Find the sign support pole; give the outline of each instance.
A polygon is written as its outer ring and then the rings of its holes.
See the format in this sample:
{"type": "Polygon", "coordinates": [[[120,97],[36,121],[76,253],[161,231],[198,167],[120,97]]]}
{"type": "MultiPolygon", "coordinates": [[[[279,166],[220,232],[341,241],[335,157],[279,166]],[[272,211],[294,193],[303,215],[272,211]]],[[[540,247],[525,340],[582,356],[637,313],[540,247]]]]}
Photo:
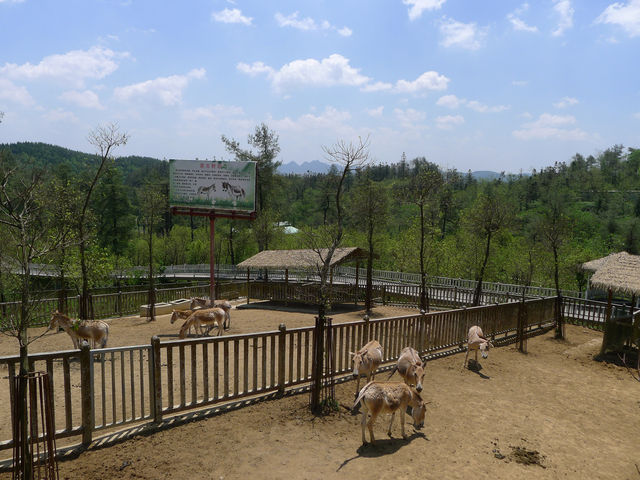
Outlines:
{"type": "Polygon", "coordinates": [[[211,215],[210,217],[210,298],[212,306],[216,298],[215,293],[215,215],[211,215]]]}

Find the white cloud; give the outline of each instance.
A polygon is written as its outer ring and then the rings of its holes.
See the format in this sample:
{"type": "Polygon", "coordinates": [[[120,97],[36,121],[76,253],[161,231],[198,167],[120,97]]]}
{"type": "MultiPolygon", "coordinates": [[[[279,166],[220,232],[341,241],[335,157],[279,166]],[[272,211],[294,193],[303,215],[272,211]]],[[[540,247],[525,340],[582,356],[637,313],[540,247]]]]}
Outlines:
{"type": "Polygon", "coordinates": [[[444,90],[448,87],[449,78],[434,71],[428,71],[419,76],[416,80],[412,81],[400,80],[396,83],[395,90],[401,93],[416,93],[427,90],[444,90]]]}
{"type": "Polygon", "coordinates": [[[602,23],[616,25],[620,26],[630,37],[640,36],[640,0],[630,0],[625,4],[616,2],[608,6],[595,21],[595,23],[602,23]]]}
{"type": "Polygon", "coordinates": [[[24,0],[0,0],[0,3],[20,3],[24,2],[24,0]]]}
{"type": "Polygon", "coordinates": [[[473,22],[467,24],[446,18],[441,21],[439,29],[441,36],[440,44],[445,47],[457,47],[472,50],[478,50],[482,45],[487,33],[487,28],[480,28],[473,22]]]}
{"type": "Polygon", "coordinates": [[[234,24],[236,23],[243,24],[249,26],[252,24],[252,17],[243,16],[241,10],[235,8],[231,9],[225,8],[224,10],[217,12],[213,12],[211,17],[213,21],[224,23],[230,23],[234,24]]]}
{"type": "Polygon", "coordinates": [[[527,25],[525,21],[520,18],[529,8],[529,4],[525,3],[513,12],[512,12],[507,15],[507,18],[513,26],[514,30],[519,31],[523,31],[533,33],[538,32],[538,28],[535,26],[531,26],[527,25]]]}
{"type": "Polygon", "coordinates": [[[640,120],[640,112],[636,113],[633,115],[635,118],[640,120]]]}
{"type": "Polygon", "coordinates": [[[90,90],[80,91],[66,91],[61,94],[60,98],[74,104],[84,108],[102,109],[104,108],[101,104],[98,95],[94,92],[90,90]]]}
{"type": "Polygon", "coordinates": [[[238,63],[236,68],[241,72],[251,76],[265,74],[277,91],[282,91],[288,88],[304,86],[318,87],[349,86],[360,87],[363,92],[391,91],[397,93],[408,93],[417,94],[430,90],[445,90],[450,79],[434,71],[425,72],[414,81],[398,80],[395,85],[385,82],[374,82],[371,78],[361,74],[359,69],[350,65],[350,60],[338,54],[333,54],[321,60],[314,59],[296,60],[284,65],[278,70],[259,61],[251,64],[243,63],[238,63]]]}
{"type": "Polygon", "coordinates": [[[308,131],[311,129],[325,129],[333,131],[343,125],[351,119],[351,114],[346,111],[341,111],[328,105],[320,115],[306,114],[300,116],[294,120],[288,117],[278,119],[270,120],[268,125],[272,125],[276,131],[291,131],[295,132],[308,131]]]}
{"type": "Polygon", "coordinates": [[[123,87],[119,87],[114,90],[114,96],[121,101],[127,101],[136,98],[150,98],[158,100],[165,106],[172,106],[180,103],[182,99],[182,93],[192,79],[200,79],[204,77],[206,72],[204,68],[191,70],[187,75],[174,75],[167,77],[159,77],[155,79],[123,87]]]}
{"type": "Polygon", "coordinates": [[[182,112],[182,117],[186,120],[195,121],[203,119],[214,120],[219,120],[228,117],[238,117],[244,115],[243,107],[222,105],[213,105],[215,106],[203,107],[199,107],[192,109],[187,109],[182,112]]]}
{"type": "Polygon", "coordinates": [[[376,82],[367,85],[361,89],[364,92],[388,91],[393,89],[393,84],[385,82],[376,82]]]}
{"type": "Polygon", "coordinates": [[[528,85],[528,81],[524,80],[514,80],[513,82],[512,80],[512,85],[517,86],[524,86],[528,85]]]}
{"type": "Polygon", "coordinates": [[[298,13],[297,11],[292,14],[286,17],[279,12],[275,14],[275,18],[277,22],[280,27],[290,27],[302,30],[314,30],[319,29],[315,22],[312,18],[308,17],[301,19],[298,18],[299,11],[298,13]]]}
{"type": "Polygon", "coordinates": [[[437,128],[442,129],[447,129],[445,130],[451,129],[456,126],[458,126],[464,123],[464,118],[460,115],[451,116],[453,115],[448,115],[446,116],[441,116],[436,118],[436,124],[437,128]]]}
{"type": "Polygon", "coordinates": [[[511,107],[503,105],[488,106],[477,101],[472,100],[467,102],[467,107],[477,112],[482,113],[496,113],[504,111],[509,109],[511,107]]]}
{"type": "Polygon", "coordinates": [[[290,27],[305,31],[326,30],[335,30],[339,35],[347,37],[352,35],[352,30],[347,27],[339,28],[334,26],[326,20],[318,23],[313,19],[309,17],[303,18],[299,18],[299,12],[296,11],[292,14],[285,16],[279,12],[278,12],[273,16],[280,27],[290,27]]]}
{"type": "Polygon", "coordinates": [[[372,117],[377,118],[381,118],[383,114],[384,108],[384,106],[378,106],[378,107],[371,109],[366,109],[367,114],[372,117]]]}
{"type": "Polygon", "coordinates": [[[128,56],[128,53],[118,53],[104,47],[93,47],[88,50],[76,50],[61,54],[50,55],[44,58],[37,64],[26,63],[21,65],[6,63],[0,70],[0,74],[14,79],[35,80],[43,78],[52,78],[58,80],[65,81],[77,86],[83,85],[86,79],[101,79],[114,72],[118,67],[116,59],[128,56]]]}
{"type": "Polygon", "coordinates": [[[578,104],[580,102],[576,99],[571,97],[564,97],[559,101],[553,104],[553,106],[557,108],[565,108],[574,105],[578,104]]]}
{"type": "Polygon", "coordinates": [[[447,95],[440,97],[436,103],[436,105],[454,109],[458,108],[466,102],[467,100],[461,99],[454,95],[447,95]]]}
{"type": "Polygon", "coordinates": [[[560,18],[559,20],[558,27],[552,33],[553,36],[562,36],[566,30],[572,28],[573,24],[573,18],[574,10],[572,6],[570,0],[554,0],[555,4],[553,8],[560,18]]]}
{"type": "Polygon", "coordinates": [[[447,95],[440,98],[436,103],[436,105],[453,109],[458,108],[463,105],[479,113],[498,113],[509,109],[511,107],[503,105],[488,106],[475,100],[470,100],[459,98],[454,95],[447,95]]]}
{"type": "Polygon", "coordinates": [[[34,105],[35,101],[24,86],[18,86],[6,78],[0,78],[0,100],[10,101],[19,104],[26,106],[34,105]]]}
{"type": "Polygon", "coordinates": [[[274,88],[279,91],[290,87],[307,86],[321,87],[342,86],[362,86],[368,83],[371,79],[360,74],[358,69],[351,66],[348,59],[338,54],[333,54],[319,61],[315,59],[295,60],[284,65],[277,71],[261,62],[255,62],[250,65],[240,63],[236,66],[241,72],[251,75],[266,73],[274,88]]]}
{"type": "Polygon", "coordinates": [[[404,110],[395,108],[394,113],[399,121],[403,124],[408,124],[412,125],[417,123],[422,122],[426,119],[426,114],[427,113],[410,108],[404,110]]]}
{"type": "Polygon", "coordinates": [[[52,123],[57,123],[64,122],[73,123],[78,122],[78,118],[71,112],[58,108],[59,109],[52,110],[45,113],[42,116],[44,119],[52,123]]]}
{"type": "Polygon", "coordinates": [[[421,17],[423,11],[428,10],[435,10],[440,9],[446,0],[403,0],[403,5],[409,5],[410,7],[408,11],[409,19],[412,21],[417,19],[421,17]]]}
{"type": "Polygon", "coordinates": [[[523,140],[542,139],[571,140],[584,140],[588,138],[587,133],[578,128],[569,128],[576,123],[576,118],[570,115],[561,116],[544,113],[536,120],[532,122],[524,124],[521,129],[511,132],[515,137],[523,140]]]}

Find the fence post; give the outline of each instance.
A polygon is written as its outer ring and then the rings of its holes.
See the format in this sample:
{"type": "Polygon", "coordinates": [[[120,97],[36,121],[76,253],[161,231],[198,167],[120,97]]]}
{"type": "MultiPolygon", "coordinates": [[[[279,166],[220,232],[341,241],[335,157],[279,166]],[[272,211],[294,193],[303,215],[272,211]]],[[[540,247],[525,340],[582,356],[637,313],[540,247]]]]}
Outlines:
{"type": "Polygon", "coordinates": [[[250,268],[247,268],[247,299],[246,303],[249,304],[250,302],[250,268]]]}
{"type": "Polygon", "coordinates": [[[382,288],[382,295],[383,305],[386,306],[387,304],[386,286],[387,285],[383,285],[382,288]]]}
{"type": "Polygon", "coordinates": [[[427,335],[426,320],[426,311],[421,309],[420,312],[420,317],[419,340],[419,344],[418,348],[421,353],[425,353],[427,350],[427,344],[426,339],[427,335]]]}
{"type": "Polygon", "coordinates": [[[362,345],[364,345],[369,342],[370,338],[370,319],[369,317],[366,313],[363,318],[364,326],[363,330],[363,334],[364,338],[362,340],[362,345]]]}
{"type": "Polygon", "coordinates": [[[286,337],[286,326],[284,323],[279,325],[279,331],[280,331],[278,343],[278,395],[284,395],[285,385],[286,380],[285,377],[285,363],[286,351],[285,347],[286,337]]]}
{"type": "Polygon", "coordinates": [[[118,316],[121,317],[122,317],[122,293],[119,289],[117,297],[117,308],[118,316]]]}
{"type": "Polygon", "coordinates": [[[92,436],[95,420],[94,409],[93,372],[93,358],[88,343],[83,341],[80,352],[81,386],[81,412],[83,432],[82,433],[82,444],[89,445],[92,441],[92,436]]]}
{"type": "Polygon", "coordinates": [[[151,338],[150,363],[150,367],[151,371],[149,376],[150,380],[150,388],[152,393],[151,397],[151,410],[153,414],[153,419],[154,423],[160,423],[162,420],[162,394],[161,371],[160,340],[158,336],[155,335],[151,338]]]}

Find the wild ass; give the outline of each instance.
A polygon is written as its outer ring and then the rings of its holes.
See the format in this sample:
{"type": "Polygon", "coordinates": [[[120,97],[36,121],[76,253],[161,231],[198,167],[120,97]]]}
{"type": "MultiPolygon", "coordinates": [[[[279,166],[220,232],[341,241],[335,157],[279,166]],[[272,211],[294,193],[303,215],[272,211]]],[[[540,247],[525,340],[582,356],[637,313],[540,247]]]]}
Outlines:
{"type": "Polygon", "coordinates": [[[206,186],[199,186],[197,192],[198,196],[202,197],[202,196],[206,195],[209,200],[211,199],[211,192],[216,192],[216,187],[215,183],[214,183],[210,185],[205,187],[206,186]]]}
{"type": "Polygon", "coordinates": [[[234,198],[234,201],[237,202],[241,197],[245,197],[245,193],[244,189],[239,186],[229,184],[228,182],[222,182],[222,191],[227,192],[230,197],[234,198]]]}
{"type": "Polygon", "coordinates": [[[354,408],[359,404],[363,407],[361,424],[362,430],[362,443],[366,445],[365,425],[369,430],[371,444],[375,443],[373,431],[373,425],[379,413],[391,413],[391,419],[387,433],[390,438],[395,412],[400,411],[402,437],[406,440],[405,426],[405,412],[408,405],[412,407],[412,415],[414,422],[414,428],[418,429],[423,427],[426,409],[424,402],[420,395],[406,384],[397,382],[393,383],[371,382],[363,387],[355,401],[354,408]],[[368,413],[372,417],[367,421],[368,413]]]}
{"type": "Polygon", "coordinates": [[[224,310],[220,308],[210,308],[206,309],[196,310],[190,315],[182,326],[179,333],[179,338],[183,339],[186,335],[186,333],[192,325],[196,327],[196,330],[202,334],[202,325],[212,326],[206,331],[207,335],[211,329],[216,323],[218,328],[218,335],[222,335],[225,316],[224,310]]]}
{"type": "Polygon", "coordinates": [[[425,375],[424,364],[416,350],[411,347],[406,347],[402,350],[396,366],[389,377],[390,378],[397,371],[403,379],[406,385],[414,385],[417,391],[421,392],[423,388],[422,383],[425,375]]]}
{"type": "Polygon", "coordinates": [[[72,319],[62,313],[56,311],[52,313],[49,328],[52,329],[58,326],[62,328],[72,339],[74,348],[79,348],[80,339],[83,339],[90,343],[92,348],[95,348],[97,343],[100,342],[100,348],[105,348],[107,343],[109,331],[109,325],[105,322],[100,320],[94,321],[83,321],[72,319]]]}
{"type": "Polygon", "coordinates": [[[212,303],[210,299],[206,298],[198,297],[192,297],[190,307],[193,311],[198,308],[210,308],[214,307],[221,308],[225,311],[225,323],[224,328],[229,330],[230,326],[230,311],[233,307],[231,303],[227,300],[217,300],[212,303]]]}
{"type": "Polygon", "coordinates": [[[463,366],[463,370],[468,364],[468,357],[471,350],[475,351],[475,363],[478,364],[478,351],[480,351],[483,358],[487,359],[489,348],[494,346],[483,334],[482,329],[478,326],[471,326],[468,332],[467,343],[467,350],[463,366]]]}
{"type": "Polygon", "coordinates": [[[377,340],[372,340],[355,353],[351,352],[353,364],[353,376],[357,378],[357,382],[355,394],[354,396],[357,396],[360,390],[360,375],[364,374],[367,378],[367,383],[371,382],[374,378],[377,369],[383,359],[383,351],[381,346],[377,340]]]}

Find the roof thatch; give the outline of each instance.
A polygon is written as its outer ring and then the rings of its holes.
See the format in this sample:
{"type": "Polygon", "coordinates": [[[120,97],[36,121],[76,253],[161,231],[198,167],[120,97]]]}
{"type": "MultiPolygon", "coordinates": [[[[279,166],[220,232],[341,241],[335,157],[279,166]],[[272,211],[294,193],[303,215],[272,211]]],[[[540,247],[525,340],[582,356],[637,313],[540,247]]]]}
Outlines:
{"type": "MultiPolygon", "coordinates": [[[[236,265],[240,268],[274,268],[297,269],[304,269],[315,268],[321,265],[322,261],[320,257],[321,254],[324,259],[329,249],[321,249],[319,253],[311,249],[300,249],[296,250],[265,250],[236,265]]],[[[333,254],[330,266],[335,266],[339,264],[358,259],[367,258],[368,253],[364,250],[356,247],[349,247],[347,248],[337,248],[333,254]]]]}
{"type": "Polygon", "coordinates": [[[617,253],[613,253],[608,255],[604,257],[589,261],[582,264],[582,268],[587,271],[596,272],[600,268],[605,265],[606,265],[609,260],[615,259],[623,255],[630,255],[626,252],[619,252],[617,253]]]}
{"type": "Polygon", "coordinates": [[[640,256],[635,255],[631,255],[625,252],[622,252],[605,257],[606,261],[599,267],[591,278],[590,283],[593,287],[605,290],[611,289],[612,291],[629,295],[640,295],[640,256]]]}

